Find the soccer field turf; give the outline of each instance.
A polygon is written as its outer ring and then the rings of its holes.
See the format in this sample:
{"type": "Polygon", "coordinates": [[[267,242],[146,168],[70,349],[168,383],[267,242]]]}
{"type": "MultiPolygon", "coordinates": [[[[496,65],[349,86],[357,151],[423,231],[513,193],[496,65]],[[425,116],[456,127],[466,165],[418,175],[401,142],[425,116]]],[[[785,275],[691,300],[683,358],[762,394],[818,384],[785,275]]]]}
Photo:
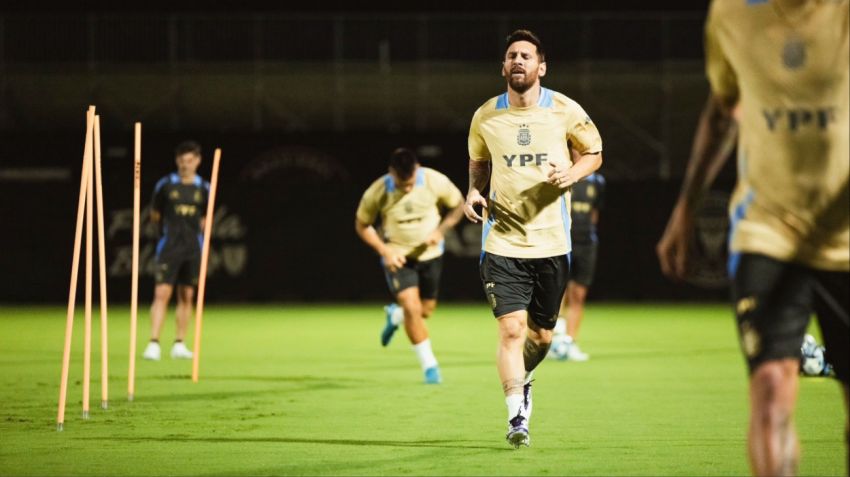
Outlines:
{"type": "MultiPolygon", "coordinates": [[[[747,413],[746,372],[739,352],[732,315],[726,306],[620,305],[590,304],[582,333],[582,348],[592,356],[586,363],[544,361],[535,375],[531,447],[514,450],[505,443],[506,411],[495,364],[497,328],[486,305],[442,305],[429,322],[434,349],[442,369],[443,385],[423,385],[419,366],[402,329],[386,349],[378,341],[384,318],[380,305],[332,306],[207,306],[204,322],[200,383],[190,382],[191,361],[174,361],[167,357],[173,335],[173,308],[164,329],[162,362],[137,361],[136,402],[127,403],[128,306],[115,304],[110,313],[110,410],[100,410],[99,325],[95,309],[92,368],[92,419],[81,421],[82,313],[77,314],[65,430],[55,431],[65,314],[62,307],[0,307],[0,475],[620,475],[748,475],[745,446],[747,413]]],[[[830,378],[805,378],[801,383],[797,422],[803,453],[801,475],[841,475],[845,474],[844,413],[838,385],[830,378]]],[[[149,316],[143,306],[139,322],[139,354],[148,338],[149,316]]]]}

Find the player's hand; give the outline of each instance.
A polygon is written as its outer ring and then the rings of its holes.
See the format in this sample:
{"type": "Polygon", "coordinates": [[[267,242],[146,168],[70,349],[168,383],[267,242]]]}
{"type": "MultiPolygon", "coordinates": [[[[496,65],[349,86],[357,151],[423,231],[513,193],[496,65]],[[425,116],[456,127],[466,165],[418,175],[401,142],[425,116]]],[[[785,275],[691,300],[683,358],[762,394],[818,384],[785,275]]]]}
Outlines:
{"type": "Polygon", "coordinates": [[[483,222],[483,217],[476,212],[474,207],[479,205],[484,208],[487,208],[487,200],[482,196],[478,190],[474,189],[468,193],[463,209],[465,216],[474,223],[483,222]]]}
{"type": "Polygon", "coordinates": [[[665,276],[677,281],[681,281],[687,276],[689,261],[689,246],[693,232],[693,217],[688,206],[680,202],[675,207],[671,215],[663,235],[657,245],[656,250],[662,272],[665,276]]]}
{"type": "Polygon", "coordinates": [[[394,251],[389,250],[384,253],[383,257],[384,265],[391,273],[397,272],[406,262],[405,256],[394,251]]]}
{"type": "Polygon", "coordinates": [[[436,246],[444,240],[444,234],[438,229],[436,229],[426,238],[425,243],[430,246],[436,246]]]}
{"type": "Polygon", "coordinates": [[[549,162],[548,163],[551,167],[548,173],[548,177],[547,182],[563,190],[568,188],[577,182],[579,178],[574,177],[572,173],[572,167],[569,165],[556,165],[549,162]]]}

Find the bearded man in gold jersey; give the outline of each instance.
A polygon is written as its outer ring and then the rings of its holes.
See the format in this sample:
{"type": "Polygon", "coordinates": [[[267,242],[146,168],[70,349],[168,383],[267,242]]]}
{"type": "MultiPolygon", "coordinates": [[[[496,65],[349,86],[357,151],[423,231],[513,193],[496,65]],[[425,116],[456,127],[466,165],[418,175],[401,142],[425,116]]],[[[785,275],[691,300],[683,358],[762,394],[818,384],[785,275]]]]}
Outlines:
{"type": "Polygon", "coordinates": [[[817,316],[826,347],[826,355],[842,385],[846,408],[848,395],[848,358],[850,298],[850,148],[848,105],[850,70],[848,40],[848,0],[714,0],[705,26],[706,66],[711,92],[700,119],[682,190],[657,249],[663,273],[678,280],[688,273],[688,251],[693,229],[694,212],[729,153],[738,127],[738,180],[730,208],[731,219],[729,272],[741,347],[748,363],[751,412],[748,436],[750,468],[755,475],[794,475],[799,461],[799,446],[793,420],[798,388],[798,369],[802,343],[812,312],[817,316]]]}
{"type": "Polygon", "coordinates": [[[508,36],[502,71],[508,91],[485,102],[473,115],[468,138],[469,162],[469,186],[463,213],[473,222],[483,222],[480,274],[484,291],[500,328],[497,366],[508,410],[508,443],[516,448],[530,443],[528,426],[531,414],[531,374],[547,354],[569,274],[570,232],[569,189],[573,184],[597,170],[602,162],[602,142],[596,127],[579,104],[564,95],[540,86],[540,78],[546,74],[545,54],[539,38],[529,30],[517,30],[508,36]],[[579,158],[573,164],[569,151],[571,147],[577,151],[579,158]],[[487,198],[482,194],[490,182],[487,198]],[[487,212],[478,213],[475,207],[481,207],[487,212]]]}

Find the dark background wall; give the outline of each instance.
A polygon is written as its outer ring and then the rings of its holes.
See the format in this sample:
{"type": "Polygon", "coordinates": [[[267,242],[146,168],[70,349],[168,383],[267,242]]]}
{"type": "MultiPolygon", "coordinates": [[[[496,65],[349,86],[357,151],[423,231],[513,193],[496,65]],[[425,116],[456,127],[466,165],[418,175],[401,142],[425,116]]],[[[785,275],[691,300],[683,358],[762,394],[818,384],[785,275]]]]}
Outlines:
{"type": "MultiPolygon", "coordinates": [[[[577,99],[591,115],[603,134],[608,195],[600,226],[599,271],[592,298],[626,300],[723,299],[724,193],[709,200],[697,239],[701,267],[691,284],[674,285],[661,278],[653,251],[679,187],[699,109],[708,89],[702,71],[702,6],[670,13],[650,4],[638,12],[599,3],[599,10],[481,11],[291,11],[258,9],[247,11],[90,9],[86,11],[7,10],[0,17],[0,240],[1,302],[60,302],[66,299],[87,105],[96,105],[103,122],[104,176],[110,297],[121,301],[129,297],[129,255],[132,190],[132,123],[143,121],[142,201],[146,206],[156,180],[173,169],[172,149],[182,139],[195,138],[206,148],[201,173],[208,177],[212,148],[222,147],[223,156],[208,296],[211,301],[328,300],[382,299],[388,297],[376,257],[353,233],[353,214],[364,187],[384,172],[388,152],[401,144],[418,149],[424,164],[445,172],[464,190],[466,183],[466,134],[472,111],[505,88],[498,71],[504,36],[517,26],[538,30],[547,45],[550,65],[544,84],[577,99]]],[[[480,228],[465,222],[448,238],[442,297],[455,300],[480,298],[477,270],[480,228]]],[[[142,235],[142,298],[151,294],[150,261],[156,232],[147,226],[142,235]]],[[[733,180],[731,166],[719,180],[718,190],[728,190],[733,180]]]]}

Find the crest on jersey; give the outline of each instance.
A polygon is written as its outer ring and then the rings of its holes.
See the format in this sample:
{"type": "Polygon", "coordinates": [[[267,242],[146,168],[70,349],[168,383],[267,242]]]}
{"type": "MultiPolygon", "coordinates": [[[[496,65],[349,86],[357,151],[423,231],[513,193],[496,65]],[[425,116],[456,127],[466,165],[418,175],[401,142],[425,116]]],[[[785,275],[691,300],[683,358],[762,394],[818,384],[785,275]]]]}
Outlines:
{"type": "Polygon", "coordinates": [[[805,43],[800,39],[796,37],[791,37],[786,41],[782,55],[784,65],[789,69],[797,69],[803,66],[806,60],[806,52],[805,43]]]}
{"type": "Polygon", "coordinates": [[[202,196],[200,191],[198,190],[196,190],[194,194],[194,202],[199,203],[202,201],[202,196]]]}
{"type": "Polygon", "coordinates": [[[404,205],[404,209],[406,213],[412,213],[413,211],[413,205],[410,201],[406,201],[404,205]]]}
{"type": "Polygon", "coordinates": [[[518,132],[517,139],[517,143],[521,146],[528,146],[531,142],[531,133],[528,124],[521,124],[518,132]]]}
{"type": "Polygon", "coordinates": [[[175,200],[179,198],[179,192],[176,190],[172,190],[169,195],[169,197],[173,200],[175,200]]]}
{"type": "Polygon", "coordinates": [[[587,190],[587,195],[589,198],[593,198],[594,197],[596,193],[595,188],[593,185],[588,185],[587,190]]]}

